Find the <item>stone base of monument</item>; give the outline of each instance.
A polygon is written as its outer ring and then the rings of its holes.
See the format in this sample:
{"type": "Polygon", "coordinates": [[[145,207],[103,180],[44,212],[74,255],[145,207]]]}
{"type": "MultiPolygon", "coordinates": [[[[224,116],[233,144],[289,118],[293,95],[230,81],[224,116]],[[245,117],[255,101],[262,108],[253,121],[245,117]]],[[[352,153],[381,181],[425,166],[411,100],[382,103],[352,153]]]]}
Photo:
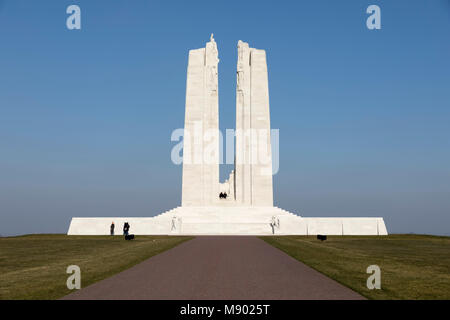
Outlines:
{"type": "Polygon", "coordinates": [[[116,234],[120,234],[124,223],[127,222],[131,225],[130,232],[137,235],[315,235],[319,234],[326,235],[387,235],[387,230],[383,218],[376,217],[366,218],[310,218],[302,217],[276,207],[242,207],[232,206],[228,207],[219,206],[215,207],[178,207],[153,217],[128,217],[72,218],[67,235],[110,235],[110,224],[114,221],[116,228],[116,234]]]}

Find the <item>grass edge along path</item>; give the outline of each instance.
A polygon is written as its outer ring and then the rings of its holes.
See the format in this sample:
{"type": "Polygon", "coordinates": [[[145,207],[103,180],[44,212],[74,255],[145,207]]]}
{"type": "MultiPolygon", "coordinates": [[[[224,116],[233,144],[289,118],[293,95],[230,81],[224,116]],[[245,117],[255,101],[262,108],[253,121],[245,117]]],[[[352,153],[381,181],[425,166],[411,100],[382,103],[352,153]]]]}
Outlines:
{"type": "Polygon", "coordinates": [[[133,266],[153,256],[170,249],[194,237],[170,236],[136,236],[135,240],[125,241],[122,236],[71,236],[56,234],[41,234],[13,237],[0,237],[0,300],[12,299],[58,299],[72,292],[66,285],[67,278],[71,275],[66,273],[68,265],[79,265],[81,272],[81,288],[112,276],[133,266]]]}
{"type": "Polygon", "coordinates": [[[311,236],[269,236],[260,238],[291,256],[325,275],[370,299],[450,299],[450,237],[421,235],[390,235],[388,236],[329,236],[327,240],[322,242],[311,236]],[[369,290],[366,285],[367,278],[371,275],[366,273],[368,265],[378,265],[381,270],[381,290],[369,290]]]}

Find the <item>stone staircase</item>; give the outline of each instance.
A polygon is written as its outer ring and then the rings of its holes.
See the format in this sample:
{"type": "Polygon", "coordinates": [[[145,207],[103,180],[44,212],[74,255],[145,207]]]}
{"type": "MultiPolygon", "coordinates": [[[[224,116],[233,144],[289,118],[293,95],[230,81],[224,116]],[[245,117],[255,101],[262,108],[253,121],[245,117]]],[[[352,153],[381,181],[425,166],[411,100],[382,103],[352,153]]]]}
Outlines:
{"type": "Polygon", "coordinates": [[[171,233],[188,234],[244,234],[248,235],[257,234],[259,235],[264,234],[268,235],[274,232],[271,223],[274,216],[277,220],[281,217],[288,218],[300,218],[294,214],[277,207],[252,207],[248,206],[244,207],[232,204],[226,205],[206,207],[178,207],[153,217],[154,221],[159,221],[163,224],[170,220],[171,229],[171,233]],[[175,221],[175,227],[173,227],[172,221],[175,221]]]}

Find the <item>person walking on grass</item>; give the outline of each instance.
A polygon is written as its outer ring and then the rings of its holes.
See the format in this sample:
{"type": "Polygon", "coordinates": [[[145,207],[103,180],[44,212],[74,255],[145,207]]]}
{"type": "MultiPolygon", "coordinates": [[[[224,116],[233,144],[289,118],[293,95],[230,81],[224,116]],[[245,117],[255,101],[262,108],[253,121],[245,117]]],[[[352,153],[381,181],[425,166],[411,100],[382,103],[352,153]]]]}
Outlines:
{"type": "Polygon", "coordinates": [[[113,221],[110,227],[110,235],[113,236],[114,236],[114,233],[115,225],[113,221]]]}

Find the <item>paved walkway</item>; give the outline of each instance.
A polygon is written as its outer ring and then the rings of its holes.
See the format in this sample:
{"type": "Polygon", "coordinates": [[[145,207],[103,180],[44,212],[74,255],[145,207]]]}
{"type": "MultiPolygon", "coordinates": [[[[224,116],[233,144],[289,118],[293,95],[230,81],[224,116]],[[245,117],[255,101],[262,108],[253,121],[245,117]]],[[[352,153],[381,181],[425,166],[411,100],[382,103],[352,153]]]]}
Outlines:
{"type": "Polygon", "coordinates": [[[123,272],[68,295],[64,299],[364,299],[360,295],[330,279],[256,237],[218,236],[204,236],[185,242],[174,248],[153,257],[123,272]]]}

